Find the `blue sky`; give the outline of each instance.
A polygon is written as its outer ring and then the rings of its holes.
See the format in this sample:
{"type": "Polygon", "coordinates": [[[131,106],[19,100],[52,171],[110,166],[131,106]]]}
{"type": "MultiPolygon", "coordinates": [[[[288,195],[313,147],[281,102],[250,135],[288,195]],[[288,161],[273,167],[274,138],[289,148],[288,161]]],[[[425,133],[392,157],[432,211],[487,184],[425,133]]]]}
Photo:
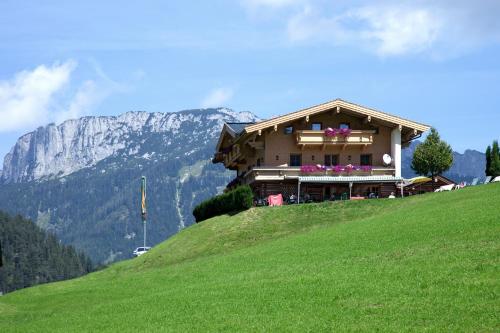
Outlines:
{"type": "Polygon", "coordinates": [[[85,115],[115,115],[131,110],[166,112],[203,107],[226,106],[240,111],[249,110],[264,118],[338,98],[344,99],[435,126],[457,152],[469,148],[482,150],[500,135],[500,1],[314,1],[310,0],[172,1],[0,1],[0,157],[4,156],[20,135],[46,124],[85,115]]]}

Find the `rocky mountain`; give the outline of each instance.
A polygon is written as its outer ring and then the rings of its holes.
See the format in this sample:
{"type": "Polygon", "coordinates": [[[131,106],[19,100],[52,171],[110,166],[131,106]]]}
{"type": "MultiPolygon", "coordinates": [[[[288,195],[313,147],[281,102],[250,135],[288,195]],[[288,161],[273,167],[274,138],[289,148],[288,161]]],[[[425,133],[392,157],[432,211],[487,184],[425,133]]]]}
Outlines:
{"type": "MultiPolygon", "coordinates": [[[[221,124],[223,119],[243,121],[253,121],[256,117],[248,112],[237,113],[228,109],[220,108],[214,114],[212,110],[204,111],[192,111],[173,113],[165,113],[129,112],[116,117],[86,117],[66,121],[60,125],[50,124],[22,136],[4,159],[1,181],[5,183],[14,182],[23,182],[65,176],[84,168],[93,166],[98,162],[108,157],[118,154],[125,156],[135,156],[143,150],[143,146],[152,134],[164,134],[162,147],[158,147],[160,151],[147,151],[142,153],[143,158],[158,158],[161,151],[169,151],[177,145],[171,141],[178,139],[183,136],[187,136],[188,141],[182,143],[189,144],[196,140],[195,136],[200,136],[206,139],[214,139],[218,137],[221,124]],[[199,126],[195,133],[189,133],[186,128],[199,126]]],[[[203,147],[197,145],[191,150],[183,153],[184,157],[192,154],[203,147]]]]}
{"type": "Polygon", "coordinates": [[[139,212],[139,199],[140,177],[144,175],[148,180],[148,245],[154,245],[194,222],[191,212],[194,205],[220,191],[235,175],[222,167],[211,163],[214,148],[224,121],[237,122],[256,121],[256,117],[248,112],[236,112],[223,108],[163,113],[131,112],[115,117],[85,117],[75,120],[69,120],[59,125],[49,124],[21,137],[5,158],[0,187],[0,208],[14,214],[20,213],[35,221],[37,225],[56,234],[62,241],[86,252],[97,263],[104,263],[130,257],[133,249],[142,244],[142,225],[139,212]]]}
{"type": "MultiPolygon", "coordinates": [[[[481,179],[485,178],[485,154],[475,150],[468,150],[463,153],[453,152],[453,162],[452,167],[448,171],[444,173],[444,176],[458,182],[464,181],[471,182],[473,178],[477,178],[481,179]]],[[[416,176],[415,172],[410,168],[413,154],[416,147],[421,142],[417,140],[412,142],[409,147],[402,150],[402,169],[403,177],[410,178],[416,176]]]]}

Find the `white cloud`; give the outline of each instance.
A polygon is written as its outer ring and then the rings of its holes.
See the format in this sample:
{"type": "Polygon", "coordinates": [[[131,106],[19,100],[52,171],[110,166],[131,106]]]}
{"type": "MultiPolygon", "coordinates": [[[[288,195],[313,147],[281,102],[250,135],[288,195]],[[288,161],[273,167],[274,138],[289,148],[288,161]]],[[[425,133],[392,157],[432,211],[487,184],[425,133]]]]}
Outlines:
{"type": "MultiPolygon", "coordinates": [[[[87,80],[81,83],[75,94],[72,95],[65,108],[57,112],[55,120],[59,123],[69,119],[74,119],[90,113],[95,107],[97,105],[113,93],[122,93],[130,91],[132,89],[129,85],[115,81],[106,74],[97,61],[90,59],[90,63],[97,77],[93,80],[87,80]]],[[[136,73],[132,72],[132,78],[136,78],[136,73]]]]}
{"type": "Polygon", "coordinates": [[[225,103],[231,99],[233,95],[233,90],[229,88],[223,88],[218,88],[211,91],[203,100],[201,104],[203,108],[215,107],[219,107],[224,106],[224,102],[225,103]]]}
{"type": "MultiPolygon", "coordinates": [[[[421,54],[435,58],[448,58],[466,53],[487,45],[500,43],[500,21],[498,17],[500,10],[500,1],[418,0],[407,2],[385,0],[375,3],[368,1],[347,2],[340,0],[333,2],[304,0],[290,1],[283,0],[269,3],[266,7],[290,9],[273,15],[277,23],[282,22],[282,15],[286,16],[286,35],[289,42],[296,45],[321,43],[339,46],[348,46],[365,50],[383,57],[421,54]]],[[[266,0],[254,0],[254,6],[264,7],[266,0]]]]}
{"type": "Polygon", "coordinates": [[[377,44],[377,52],[382,55],[398,55],[408,53],[418,53],[430,48],[437,39],[441,30],[441,22],[439,17],[432,14],[429,10],[423,9],[411,9],[393,8],[380,12],[371,8],[364,8],[357,12],[357,14],[360,20],[365,20],[370,27],[369,30],[362,32],[362,37],[375,40],[377,44]]]}
{"type": "Polygon", "coordinates": [[[440,17],[434,14],[429,10],[422,8],[413,8],[393,6],[368,6],[349,10],[332,17],[322,17],[309,7],[305,7],[302,11],[291,18],[288,23],[288,35],[290,40],[294,42],[309,41],[319,41],[359,46],[382,56],[390,56],[424,52],[431,47],[438,38],[442,25],[440,17]]]}
{"type": "Polygon", "coordinates": [[[19,130],[28,128],[46,122],[50,117],[49,109],[53,106],[54,95],[67,87],[71,74],[76,67],[75,61],[68,61],[64,63],[56,63],[49,67],[41,65],[31,71],[23,71],[15,75],[13,79],[0,82],[0,132],[19,130]]]}
{"type": "Polygon", "coordinates": [[[123,92],[129,89],[126,85],[118,83],[107,77],[96,63],[92,63],[96,78],[86,80],[81,83],[71,81],[71,77],[77,66],[76,61],[70,60],[63,63],[55,63],[51,66],[41,65],[32,70],[25,70],[14,75],[13,79],[0,81],[0,132],[5,132],[26,130],[55,121],[59,123],[70,118],[74,119],[91,112],[94,107],[111,94],[115,92],[123,92]]]}
{"type": "Polygon", "coordinates": [[[69,119],[75,119],[89,112],[94,106],[100,102],[109,95],[109,91],[105,89],[100,89],[95,81],[91,80],[86,80],[88,81],[83,82],[74,95],[69,103],[69,106],[65,109],[55,114],[56,122],[59,123],[69,119]]]}

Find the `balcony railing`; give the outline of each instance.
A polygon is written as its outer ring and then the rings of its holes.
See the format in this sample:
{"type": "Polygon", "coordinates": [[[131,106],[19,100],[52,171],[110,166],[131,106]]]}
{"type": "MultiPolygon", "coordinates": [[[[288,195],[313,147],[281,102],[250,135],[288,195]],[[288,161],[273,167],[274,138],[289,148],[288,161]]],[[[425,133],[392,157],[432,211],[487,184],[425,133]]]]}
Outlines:
{"type": "Polygon", "coordinates": [[[373,130],[352,130],[349,136],[344,137],[340,135],[334,136],[333,137],[325,136],[324,130],[300,130],[296,132],[297,144],[302,145],[368,145],[373,143],[373,136],[376,132],[373,130]]]}
{"type": "Polygon", "coordinates": [[[348,175],[353,176],[379,176],[384,175],[389,176],[393,176],[395,172],[395,169],[391,167],[375,166],[369,171],[357,170],[350,171],[349,173],[343,172],[338,173],[331,170],[305,173],[301,171],[301,167],[268,167],[264,166],[262,167],[255,167],[250,170],[243,176],[244,182],[249,183],[254,181],[277,180],[283,180],[289,178],[293,179],[302,176],[319,176],[323,175],[332,176],[344,176],[348,175]]]}

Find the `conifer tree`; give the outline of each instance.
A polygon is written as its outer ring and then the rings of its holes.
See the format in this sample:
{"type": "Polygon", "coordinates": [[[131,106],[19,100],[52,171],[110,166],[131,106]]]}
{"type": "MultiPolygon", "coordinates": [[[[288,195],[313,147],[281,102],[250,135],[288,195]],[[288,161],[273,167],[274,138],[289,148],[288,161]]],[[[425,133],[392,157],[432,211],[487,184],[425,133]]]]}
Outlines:
{"type": "Polygon", "coordinates": [[[93,266],[89,258],[82,253],[78,254],[73,246],[61,245],[53,234],[48,234],[30,221],[18,216],[13,217],[0,211],[0,235],[1,251],[0,255],[3,265],[0,270],[0,292],[4,293],[34,285],[63,279],[76,277],[92,271],[93,266]]]}
{"type": "Polygon", "coordinates": [[[491,150],[490,172],[490,176],[495,177],[500,176],[500,152],[498,142],[496,139],[493,143],[491,150]]]}
{"type": "Polygon", "coordinates": [[[486,161],[486,165],[485,172],[486,176],[491,176],[491,169],[490,171],[491,165],[491,148],[488,144],[485,154],[486,161]]]}

